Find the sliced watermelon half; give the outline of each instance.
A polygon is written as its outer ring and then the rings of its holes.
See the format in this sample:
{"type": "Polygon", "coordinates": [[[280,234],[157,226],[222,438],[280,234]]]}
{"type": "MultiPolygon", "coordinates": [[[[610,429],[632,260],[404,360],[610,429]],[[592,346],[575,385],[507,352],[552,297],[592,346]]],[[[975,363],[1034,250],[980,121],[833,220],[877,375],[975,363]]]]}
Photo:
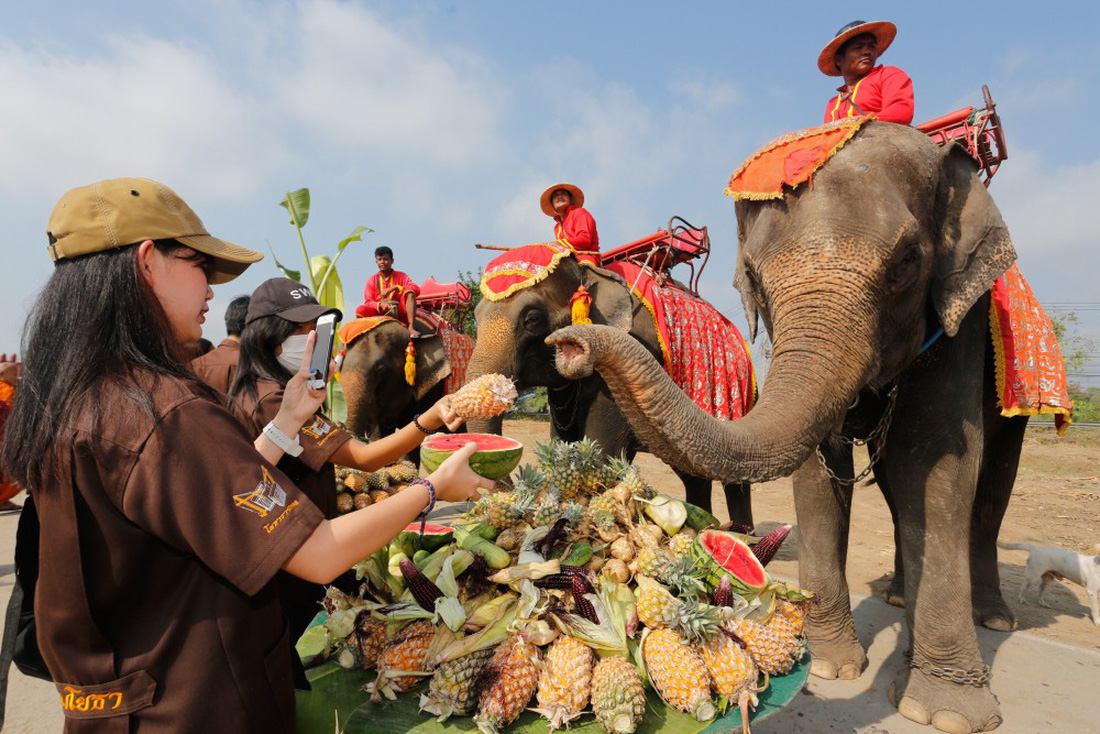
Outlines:
{"type": "Polygon", "coordinates": [[[692,551],[704,574],[704,581],[713,592],[723,577],[729,577],[734,592],[744,596],[755,596],[762,592],[769,584],[769,579],[762,565],[753,553],[750,547],[734,534],[715,530],[705,530],[697,535],[692,551]]]}
{"type": "Polygon", "coordinates": [[[486,478],[497,480],[507,477],[519,464],[523,451],[523,443],[510,438],[491,434],[465,433],[467,434],[434,434],[425,439],[421,446],[420,455],[422,464],[428,472],[434,471],[453,453],[467,444],[472,442],[477,444],[478,450],[470,457],[469,464],[475,472],[486,478]]]}
{"type": "Polygon", "coordinates": [[[424,550],[431,553],[448,544],[453,542],[454,528],[436,524],[426,523],[422,538],[420,534],[420,522],[410,523],[399,535],[397,541],[401,550],[411,557],[417,550],[424,550]]]}

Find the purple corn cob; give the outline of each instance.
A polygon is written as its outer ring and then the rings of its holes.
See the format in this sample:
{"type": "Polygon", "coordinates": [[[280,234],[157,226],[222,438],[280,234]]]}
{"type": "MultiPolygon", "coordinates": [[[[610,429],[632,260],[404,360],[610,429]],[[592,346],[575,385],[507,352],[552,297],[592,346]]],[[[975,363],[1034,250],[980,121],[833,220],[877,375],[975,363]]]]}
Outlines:
{"type": "Polygon", "coordinates": [[[715,589],[713,596],[713,602],[715,606],[724,607],[733,607],[733,594],[731,581],[728,576],[723,576],[715,589]]]}
{"type": "Polygon", "coordinates": [[[559,573],[549,575],[533,582],[537,588],[563,590],[573,590],[574,579],[579,579],[586,589],[585,593],[596,593],[589,573],[581,567],[573,566],[562,566],[559,573]]]}
{"type": "Polygon", "coordinates": [[[567,537],[567,522],[565,518],[559,518],[554,524],[544,537],[532,545],[535,552],[547,559],[551,558],[555,546],[567,537]]]}
{"type": "Polygon", "coordinates": [[[575,609],[578,614],[594,624],[599,624],[599,619],[593,604],[584,595],[587,593],[592,593],[586,586],[592,586],[580,577],[574,575],[572,585],[572,593],[575,609]]]}
{"type": "Polygon", "coordinates": [[[401,560],[399,564],[402,575],[408,588],[419,605],[428,612],[435,612],[435,601],[444,595],[437,585],[425,576],[412,560],[406,558],[401,560]]]}
{"type": "Polygon", "coordinates": [[[753,553],[760,562],[762,566],[766,566],[772,559],[791,531],[792,526],[788,524],[775,529],[752,547],[753,553]]]}
{"type": "Polygon", "coordinates": [[[732,532],[737,533],[744,535],[751,535],[753,528],[752,526],[743,524],[731,524],[728,529],[732,532]]]}

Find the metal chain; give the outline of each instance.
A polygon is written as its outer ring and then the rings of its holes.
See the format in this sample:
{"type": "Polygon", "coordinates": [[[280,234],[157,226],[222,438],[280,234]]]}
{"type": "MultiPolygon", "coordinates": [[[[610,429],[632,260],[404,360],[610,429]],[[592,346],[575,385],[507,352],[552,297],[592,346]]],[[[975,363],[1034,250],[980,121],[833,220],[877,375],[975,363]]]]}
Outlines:
{"type": "Polygon", "coordinates": [[[555,428],[560,436],[565,434],[572,427],[576,419],[579,403],[579,395],[581,386],[579,381],[574,381],[569,384],[560,388],[551,387],[547,389],[556,393],[561,393],[571,390],[571,394],[566,394],[561,407],[563,414],[571,403],[572,410],[569,411],[569,417],[564,424],[559,423],[553,403],[550,404],[550,416],[555,428]]]}
{"type": "Polygon", "coordinates": [[[879,422],[869,435],[863,438],[851,438],[841,435],[837,436],[842,443],[852,446],[863,446],[872,441],[876,442],[874,450],[871,455],[867,467],[857,476],[850,479],[838,476],[829,466],[819,444],[815,451],[820,463],[831,480],[844,485],[853,485],[865,479],[873,470],[875,465],[881,457],[886,441],[898,392],[898,386],[896,382],[887,397],[887,405],[879,422]]]}
{"type": "Polygon", "coordinates": [[[979,667],[967,670],[933,665],[924,661],[918,662],[913,659],[911,652],[906,651],[907,663],[913,668],[932,676],[940,678],[956,684],[981,687],[987,684],[991,678],[991,669],[989,665],[983,664],[979,667]]]}

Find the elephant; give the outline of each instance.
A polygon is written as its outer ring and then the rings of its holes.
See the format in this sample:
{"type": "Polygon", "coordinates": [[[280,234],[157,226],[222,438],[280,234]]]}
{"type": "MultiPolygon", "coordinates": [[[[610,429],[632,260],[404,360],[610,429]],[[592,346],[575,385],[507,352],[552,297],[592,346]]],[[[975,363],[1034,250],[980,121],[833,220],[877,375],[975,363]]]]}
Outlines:
{"type": "Polygon", "coordinates": [[[1002,723],[977,642],[973,619],[1006,629],[1015,622],[1000,593],[995,542],[1014,483],[1027,417],[1003,417],[997,404],[990,335],[990,287],[1015,262],[1015,251],[1000,212],[979,179],[973,159],[959,146],[940,148],[917,130],[875,120],[864,125],[807,184],[789,191],[781,199],[737,202],[738,254],[734,284],[741,294],[753,338],[761,318],[773,343],[773,359],[758,405],[741,421],[718,423],[686,401],[647,352],[614,330],[596,326],[572,326],[550,335],[559,373],[578,380],[599,372],[639,438],[658,456],[685,471],[726,481],[760,481],[792,474],[800,544],[799,583],[817,594],[805,621],[815,676],[854,679],[865,669],[866,657],[855,631],[845,570],[854,471],[851,437],[870,437],[874,472],[892,511],[910,637],[907,670],[890,688],[890,699],[907,718],[949,732],[989,731],[1002,723]]]}
{"type": "Polygon", "coordinates": [[[444,395],[445,380],[453,370],[437,332],[416,339],[416,377],[413,386],[407,383],[404,371],[406,348],[410,340],[407,326],[395,320],[383,322],[354,339],[347,348],[340,375],[347,405],[347,428],[356,435],[372,440],[388,434],[412,420],[413,416],[428,409],[444,395]]]}
{"type": "MultiPolygon", "coordinates": [[[[550,333],[571,322],[570,299],[582,283],[592,297],[591,316],[592,322],[615,327],[657,358],[660,354],[657,330],[649,313],[621,276],[604,269],[580,264],[574,257],[565,257],[547,278],[498,302],[483,298],[474,310],[479,334],[467,374],[468,381],[487,373],[502,373],[512,378],[520,390],[538,386],[547,387],[552,435],[567,441],[576,441],[586,436],[598,442],[607,455],[633,459],[637,451],[644,449],[616,406],[603,380],[597,375],[574,383],[564,378],[554,369],[553,350],[543,342],[550,333]]],[[[750,485],[738,482],[725,484],[724,491],[731,522],[752,527],[750,485]]],[[[688,502],[711,511],[711,480],[676,471],[684,485],[688,502]]],[[[470,431],[499,432],[500,422],[470,422],[470,431]]]]}

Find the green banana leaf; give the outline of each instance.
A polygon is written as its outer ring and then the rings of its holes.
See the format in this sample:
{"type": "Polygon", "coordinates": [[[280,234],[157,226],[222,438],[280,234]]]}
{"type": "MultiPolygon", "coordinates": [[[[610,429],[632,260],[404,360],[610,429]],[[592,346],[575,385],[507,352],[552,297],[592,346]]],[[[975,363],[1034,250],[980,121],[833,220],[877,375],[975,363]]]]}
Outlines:
{"type": "Polygon", "coordinates": [[[272,248],[271,250],[275,265],[286,277],[297,282],[301,283],[301,271],[293,270],[282,264],[278,259],[272,248]]]}
{"type": "Polygon", "coordinates": [[[279,204],[287,210],[290,217],[290,224],[294,225],[299,228],[305,227],[308,221],[310,213],[310,193],[308,188],[302,188],[295,191],[287,193],[284,198],[279,204]]]}
{"type": "Polygon", "coordinates": [[[314,294],[320,304],[337,308],[343,313],[345,308],[342,283],[331,258],[324,255],[315,255],[310,260],[310,267],[314,283],[321,284],[322,278],[326,278],[323,287],[314,294]]]}

